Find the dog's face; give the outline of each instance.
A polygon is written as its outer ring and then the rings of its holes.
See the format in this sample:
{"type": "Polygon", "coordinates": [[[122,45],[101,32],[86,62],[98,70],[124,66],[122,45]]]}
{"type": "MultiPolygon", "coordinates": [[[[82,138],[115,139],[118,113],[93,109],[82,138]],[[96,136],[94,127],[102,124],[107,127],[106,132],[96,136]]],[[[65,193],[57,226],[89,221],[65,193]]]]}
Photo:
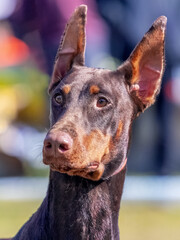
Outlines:
{"type": "Polygon", "coordinates": [[[77,175],[94,180],[98,180],[101,176],[105,177],[109,176],[116,170],[120,163],[119,161],[114,161],[112,167],[109,166],[110,160],[115,158],[122,159],[126,158],[129,133],[129,129],[134,112],[133,103],[129,95],[125,84],[123,75],[117,80],[117,73],[107,70],[97,69],[93,69],[85,67],[73,67],[72,69],[53,90],[51,93],[51,129],[47,136],[65,133],[71,138],[71,147],[65,151],[59,150],[58,154],[48,156],[44,153],[44,162],[51,165],[51,169],[66,173],[70,175],[77,175]]]}
{"type": "Polygon", "coordinates": [[[50,116],[51,126],[44,142],[43,155],[43,159],[44,163],[50,165],[51,170],[57,171],[71,175],[76,175],[93,180],[105,179],[113,175],[118,169],[121,170],[125,163],[128,149],[129,137],[132,120],[142,111],[154,102],[156,96],[159,90],[163,70],[164,56],[164,35],[166,18],[161,18],[155,22],[152,29],[145,36],[142,41],[136,48],[127,61],[115,71],[103,69],[94,69],[83,66],[84,58],[84,49],[85,41],[84,30],[86,11],[85,6],[80,6],[75,12],[69,23],[60,47],[58,53],[50,86],[51,112],[50,116]]]}

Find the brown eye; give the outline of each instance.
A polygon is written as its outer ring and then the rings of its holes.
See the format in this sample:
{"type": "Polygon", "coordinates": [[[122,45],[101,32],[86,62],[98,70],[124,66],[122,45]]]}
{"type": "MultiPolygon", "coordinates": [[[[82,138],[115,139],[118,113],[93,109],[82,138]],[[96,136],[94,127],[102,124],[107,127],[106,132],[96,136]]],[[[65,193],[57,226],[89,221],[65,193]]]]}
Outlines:
{"type": "Polygon", "coordinates": [[[60,94],[56,94],[54,98],[55,102],[60,105],[61,104],[63,103],[63,96],[60,94]]]}
{"type": "Polygon", "coordinates": [[[106,98],[102,97],[100,97],[97,101],[96,107],[97,106],[99,108],[101,108],[107,106],[109,102],[106,98]]]}

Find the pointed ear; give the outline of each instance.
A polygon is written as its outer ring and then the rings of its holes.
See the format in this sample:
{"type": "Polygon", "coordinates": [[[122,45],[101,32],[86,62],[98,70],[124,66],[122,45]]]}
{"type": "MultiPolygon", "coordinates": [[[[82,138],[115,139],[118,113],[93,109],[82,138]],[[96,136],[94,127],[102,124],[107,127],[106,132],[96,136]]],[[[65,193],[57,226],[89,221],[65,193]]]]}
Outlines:
{"type": "Polygon", "coordinates": [[[75,11],[74,13],[67,24],[64,32],[62,36],[61,42],[58,50],[55,62],[51,81],[49,85],[49,91],[50,91],[54,84],[58,83],[71,68],[73,64],[82,65],[84,65],[85,40],[85,26],[86,22],[87,6],[85,5],[80,5],[75,11]]]}
{"type": "Polygon", "coordinates": [[[130,71],[125,75],[129,75],[129,79],[126,79],[128,83],[129,87],[129,91],[134,100],[138,105],[139,111],[143,111],[152,104],[155,102],[156,97],[160,90],[161,81],[164,70],[165,61],[164,56],[164,43],[165,33],[167,18],[163,16],[161,16],[154,22],[152,26],[147,33],[146,33],[141,41],[135,48],[128,59],[125,63],[126,67],[126,71],[130,71]]]}

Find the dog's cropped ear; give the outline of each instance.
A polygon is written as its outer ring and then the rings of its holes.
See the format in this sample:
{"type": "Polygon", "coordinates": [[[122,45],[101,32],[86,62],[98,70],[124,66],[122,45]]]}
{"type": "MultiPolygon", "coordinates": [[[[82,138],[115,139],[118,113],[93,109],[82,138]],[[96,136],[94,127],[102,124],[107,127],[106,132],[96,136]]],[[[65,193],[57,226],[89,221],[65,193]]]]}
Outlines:
{"type": "Polygon", "coordinates": [[[49,85],[49,91],[50,91],[54,84],[58,83],[71,68],[73,64],[82,65],[84,65],[85,40],[85,26],[86,22],[87,6],[85,5],[80,5],[75,11],[74,13],[67,24],[61,40],[61,41],[57,54],[55,62],[51,81],[49,85]]]}
{"type": "Polygon", "coordinates": [[[162,76],[164,71],[165,60],[164,53],[164,42],[165,34],[167,19],[165,16],[161,16],[154,22],[152,26],[147,33],[146,33],[141,41],[135,48],[126,62],[125,61],[124,67],[126,72],[125,77],[126,75],[126,80],[128,84],[129,91],[134,100],[138,106],[139,112],[143,111],[152,104],[155,102],[156,97],[160,90],[162,76]]]}

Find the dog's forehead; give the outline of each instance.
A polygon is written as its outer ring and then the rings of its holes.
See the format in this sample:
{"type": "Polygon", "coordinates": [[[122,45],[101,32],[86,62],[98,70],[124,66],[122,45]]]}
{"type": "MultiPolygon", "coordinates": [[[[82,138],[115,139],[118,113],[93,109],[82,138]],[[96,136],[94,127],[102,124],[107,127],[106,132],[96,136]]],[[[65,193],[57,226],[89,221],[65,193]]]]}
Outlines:
{"type": "Polygon", "coordinates": [[[100,81],[104,79],[104,77],[110,75],[111,70],[106,69],[90,68],[88,67],[74,67],[68,76],[67,75],[66,82],[69,83],[73,83],[78,82],[80,84],[81,81],[83,85],[84,84],[89,81],[92,80],[100,81]]]}
{"type": "Polygon", "coordinates": [[[101,87],[105,89],[109,89],[109,90],[117,87],[117,82],[121,83],[120,79],[117,81],[116,77],[113,71],[107,69],[103,69],[84,67],[85,66],[81,67],[74,67],[68,75],[63,79],[62,83],[65,87],[65,85],[70,85],[71,87],[75,87],[81,89],[85,87],[83,86],[97,86],[101,88],[101,87]]]}

